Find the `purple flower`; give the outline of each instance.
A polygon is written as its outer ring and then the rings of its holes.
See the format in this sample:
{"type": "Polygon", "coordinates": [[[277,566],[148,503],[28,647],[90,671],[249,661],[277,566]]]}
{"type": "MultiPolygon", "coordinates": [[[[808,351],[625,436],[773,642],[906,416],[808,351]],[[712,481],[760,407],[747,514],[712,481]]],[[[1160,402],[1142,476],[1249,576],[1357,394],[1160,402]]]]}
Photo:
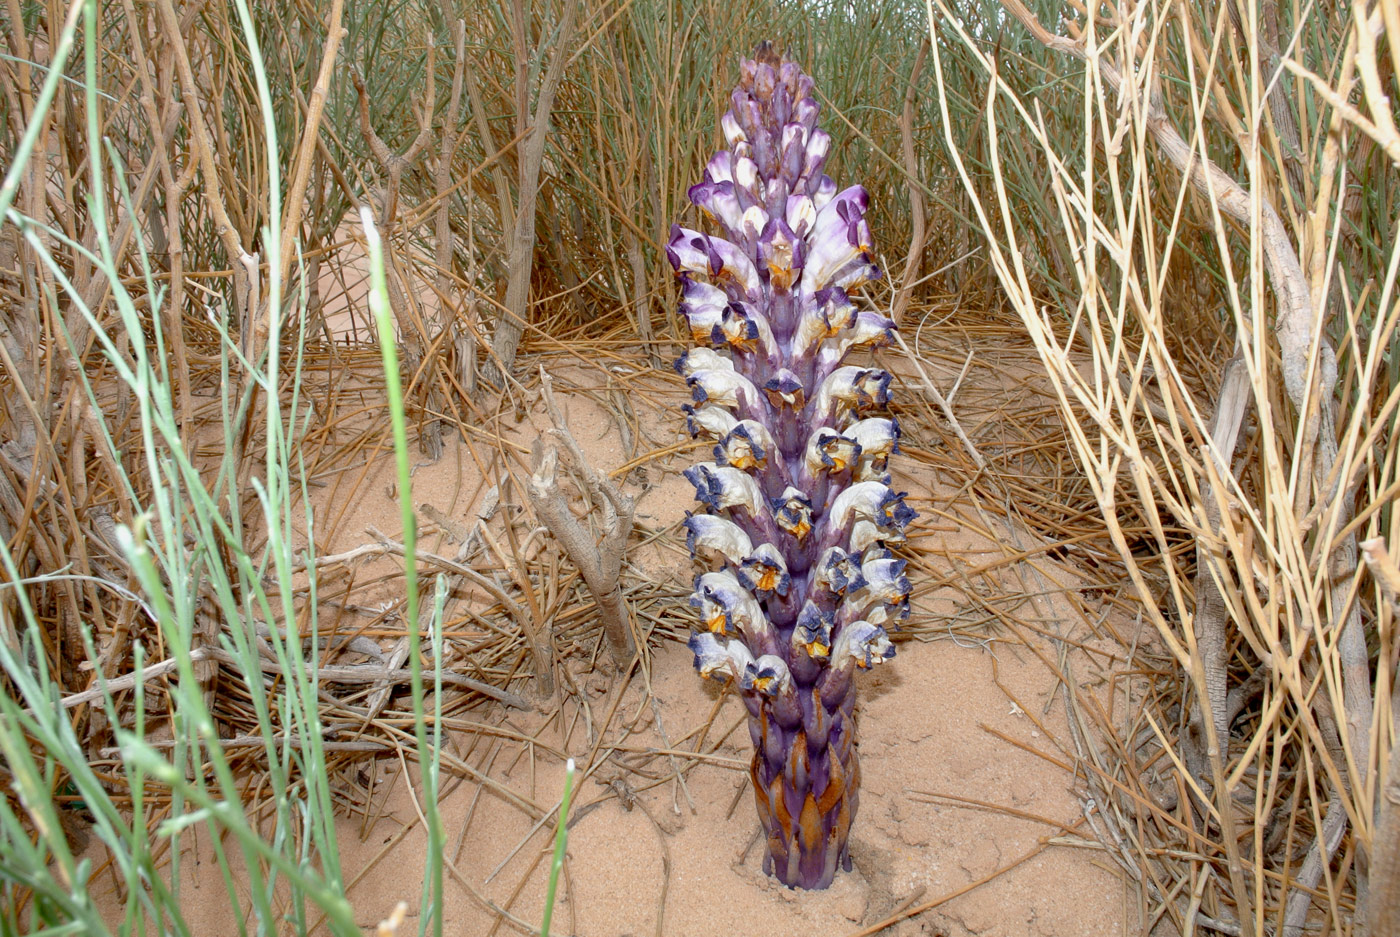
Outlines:
{"type": "Polygon", "coordinates": [[[736,576],[747,589],[761,596],[768,593],[775,593],[780,596],[786,596],[791,586],[791,579],[786,562],[776,547],[768,543],[760,544],[752,553],[740,561],[736,576]]]}
{"type": "Polygon", "coordinates": [[[710,348],[698,347],[677,359],[674,365],[675,370],[683,376],[689,378],[698,371],[707,370],[723,370],[734,371],[734,366],[732,360],[719,354],[710,348]]]}
{"type": "Polygon", "coordinates": [[[858,461],[863,451],[860,443],[855,439],[837,432],[829,428],[823,427],[814,432],[809,438],[804,457],[804,463],[810,475],[814,476],[825,471],[836,474],[850,470],[858,461]]]}
{"type": "Polygon", "coordinates": [[[829,548],[823,555],[817,566],[816,583],[835,596],[842,596],[860,591],[865,585],[859,557],[854,557],[838,546],[829,548]]]}
{"type": "Polygon", "coordinates": [[[733,573],[726,571],[701,574],[696,580],[695,591],[690,598],[690,604],[700,610],[702,620],[711,632],[728,635],[740,632],[748,636],[758,635],[767,625],[763,612],[754,596],[743,587],[733,573]]]}
{"type": "Polygon", "coordinates": [[[770,697],[775,695],[790,687],[790,672],[785,662],[777,655],[763,655],[746,664],[741,680],[742,689],[770,697]]]}
{"type": "Polygon", "coordinates": [[[728,678],[741,679],[754,658],[739,641],[725,641],[712,633],[702,632],[692,635],[687,645],[695,655],[695,667],[702,677],[721,679],[728,678]]]}
{"type": "Polygon", "coordinates": [[[887,413],[891,376],[883,369],[842,364],[852,348],[881,348],[893,342],[894,323],[851,292],[876,276],[866,190],[857,184],[840,190],[824,170],[832,138],[816,125],[819,111],[811,80],[794,62],[780,60],[766,44],[741,67],[741,80],[720,123],[727,144],[709,162],[689,197],[713,231],[673,226],[666,253],[683,284],[680,312],[697,347],[675,363],[696,403],[685,407],[690,434],[714,439],[714,459],[685,470],[707,512],[686,517],[690,552],[712,570],[697,577],[691,603],[699,612],[701,629],[689,642],[701,675],[729,680],[746,702],[755,749],[751,776],[768,845],[765,868],[786,884],[815,889],[829,885],[838,867],[850,868],[847,841],[858,803],[854,737],[854,674],[894,656],[885,626],[908,614],[910,587],[904,564],[884,547],[901,542],[914,513],[891,487],[887,460],[898,451],[899,426],[887,413]]]}
{"type": "Polygon", "coordinates": [[[687,430],[692,437],[697,437],[703,434],[715,438],[721,438],[729,432],[737,425],[738,421],[729,411],[717,406],[706,406],[698,409],[688,404],[682,407],[687,416],[687,430]]]}
{"type": "Polygon", "coordinates": [[[724,518],[711,515],[688,514],[684,524],[687,530],[687,544],[692,556],[698,558],[718,555],[726,559],[732,564],[739,564],[754,551],[750,537],[738,525],[724,518]]]}
{"type": "Polygon", "coordinates": [[[687,377],[687,384],[691,387],[693,399],[698,403],[711,403],[723,407],[753,406],[757,403],[758,393],[749,380],[731,368],[718,368],[693,371],[687,377]]]}
{"type": "Polygon", "coordinates": [[[766,514],[763,495],[754,479],[739,469],[728,466],[719,466],[713,462],[700,463],[684,472],[685,477],[697,488],[696,499],[714,510],[743,507],[752,518],[766,514]]]}
{"type": "Polygon", "coordinates": [[[711,278],[712,282],[728,285],[742,291],[743,295],[755,297],[761,294],[761,283],[753,260],[731,242],[676,225],[672,230],[672,236],[666,253],[675,268],[711,278]]]}
{"type": "Polygon", "coordinates": [[[838,666],[853,664],[862,669],[868,669],[893,657],[895,650],[883,628],[866,621],[856,621],[844,627],[832,651],[833,665],[838,666]]]}
{"type": "Polygon", "coordinates": [[[891,382],[891,375],[879,369],[870,369],[853,366],[845,366],[836,369],[823,380],[813,402],[816,418],[824,421],[840,419],[844,416],[861,413],[886,406],[889,402],[888,389],[891,382]]]}
{"type": "Polygon", "coordinates": [[[746,470],[766,468],[771,454],[775,451],[775,444],[770,432],[764,425],[753,420],[742,420],[732,430],[720,439],[714,450],[716,463],[746,470]]]}

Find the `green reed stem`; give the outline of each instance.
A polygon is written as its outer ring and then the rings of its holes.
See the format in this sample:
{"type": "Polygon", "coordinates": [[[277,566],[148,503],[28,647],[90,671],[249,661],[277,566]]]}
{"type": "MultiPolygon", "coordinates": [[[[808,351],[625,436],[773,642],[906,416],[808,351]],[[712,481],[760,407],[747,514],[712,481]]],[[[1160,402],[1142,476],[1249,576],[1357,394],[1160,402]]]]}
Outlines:
{"type": "Polygon", "coordinates": [[[564,859],[568,835],[567,828],[567,820],[570,803],[573,779],[575,774],[575,762],[571,757],[566,763],[564,786],[557,822],[554,851],[551,864],[540,931],[541,937],[548,937],[549,933],[558,880],[564,859]]]}

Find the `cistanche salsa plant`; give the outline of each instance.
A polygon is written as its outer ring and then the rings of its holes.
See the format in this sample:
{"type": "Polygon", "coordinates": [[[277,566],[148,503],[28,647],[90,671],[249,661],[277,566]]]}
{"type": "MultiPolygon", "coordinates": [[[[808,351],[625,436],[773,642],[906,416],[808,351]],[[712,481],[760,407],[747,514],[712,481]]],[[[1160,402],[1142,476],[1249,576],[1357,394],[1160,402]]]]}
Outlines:
{"type": "Polygon", "coordinates": [[[735,682],[748,710],[754,750],[751,773],[760,820],[768,837],[764,869],[790,887],[825,888],[839,867],[849,870],[848,834],[857,811],[859,782],[854,723],[855,671],[877,665],[895,654],[885,629],[908,614],[910,583],[886,545],[899,542],[914,513],[892,488],[886,461],[897,449],[898,423],[885,415],[891,376],[883,370],[842,364],[852,348],[888,345],[895,324],[879,312],[856,309],[849,292],[881,274],[873,264],[866,191],[858,185],[839,191],[823,170],[831,138],[816,125],[819,110],[811,78],[765,43],[741,68],[741,81],[721,122],[727,146],[714,155],[688,197],[721,232],[717,236],[675,225],[666,251],[682,282],[681,309],[697,347],[676,362],[694,396],[687,410],[690,433],[715,439],[714,458],[686,470],[706,510],[686,519],[690,552],[710,570],[698,575],[691,604],[699,609],[703,629],[689,640],[700,675],[735,682]]]}

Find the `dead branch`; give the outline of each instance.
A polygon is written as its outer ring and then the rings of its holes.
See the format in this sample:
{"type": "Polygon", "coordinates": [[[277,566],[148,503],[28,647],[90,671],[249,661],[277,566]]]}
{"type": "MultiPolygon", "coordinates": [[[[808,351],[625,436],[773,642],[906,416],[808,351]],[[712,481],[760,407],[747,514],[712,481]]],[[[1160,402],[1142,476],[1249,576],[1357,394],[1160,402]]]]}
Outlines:
{"type": "MultiPolygon", "coordinates": [[[[1194,584],[1195,608],[1193,623],[1204,673],[1203,692],[1197,693],[1191,716],[1191,744],[1186,747],[1188,765],[1204,788],[1210,781],[1210,763],[1214,757],[1226,758],[1229,752],[1216,750],[1216,746],[1228,745],[1228,635],[1229,611],[1216,577],[1226,576],[1226,558],[1212,550],[1212,546],[1220,548],[1219,542],[1208,535],[1197,538],[1197,572],[1194,584]],[[1207,718],[1212,723],[1213,733],[1205,727],[1207,718]]],[[[1230,478],[1230,466],[1249,399],[1249,377],[1242,352],[1238,352],[1225,366],[1210,432],[1213,449],[1211,462],[1220,478],[1230,478]]],[[[1209,482],[1202,486],[1201,499],[1206,515],[1206,530],[1212,534],[1219,527],[1221,516],[1220,502],[1225,493],[1209,482]]]]}
{"type": "Polygon", "coordinates": [[[920,44],[906,89],[900,123],[903,164],[908,178],[911,224],[911,236],[900,287],[893,305],[892,319],[897,325],[901,323],[919,275],[926,238],[926,216],[923,190],[918,183],[918,168],[914,140],[914,120],[916,100],[916,89],[929,49],[929,41],[926,36],[920,44]]]}
{"type": "Polygon", "coordinates": [[[1393,744],[1382,784],[1378,791],[1378,814],[1373,839],[1370,876],[1369,911],[1371,934],[1375,936],[1400,933],[1400,744],[1393,744]]]}
{"type": "MultiPolygon", "coordinates": [[[[1320,328],[1326,317],[1314,314],[1311,287],[1283,220],[1269,199],[1255,200],[1246,188],[1186,143],[1167,115],[1155,80],[1139,91],[1107,57],[1092,56],[1092,63],[1112,96],[1139,95],[1147,126],[1158,147],[1196,189],[1224,214],[1246,226],[1258,222],[1264,261],[1277,304],[1274,331],[1279,347],[1283,385],[1305,428],[1298,451],[1301,460],[1318,484],[1320,501],[1330,501],[1332,531],[1346,528],[1352,509],[1338,485],[1328,483],[1338,455],[1333,396],[1337,378],[1336,354],[1320,328]]],[[[1359,606],[1350,601],[1350,580],[1338,575],[1331,582],[1328,597],[1343,677],[1343,697],[1352,765],[1363,773],[1369,763],[1372,700],[1369,663],[1359,606]]],[[[1290,894],[1282,933],[1290,937],[1300,936],[1311,900],[1310,893],[1339,844],[1348,822],[1341,791],[1332,783],[1327,817],[1295,879],[1299,887],[1290,894]]],[[[1088,62],[1091,56],[1084,43],[1048,32],[1020,0],[1001,0],[1003,6],[1048,48],[1088,62]]],[[[1226,828],[1224,832],[1232,883],[1241,911],[1247,910],[1244,876],[1233,835],[1228,792],[1222,791],[1223,763],[1214,759],[1213,770],[1226,828]]],[[[1358,560],[1355,534],[1332,537],[1329,530],[1324,537],[1328,547],[1319,561],[1333,569],[1352,569],[1358,560]]],[[[1247,929],[1253,924],[1247,913],[1241,922],[1247,929]]],[[[1299,515],[1306,514],[1307,504],[1298,504],[1299,515]]]]}
{"type": "Polygon", "coordinates": [[[526,493],[539,520],[548,528],[580,572],[599,609],[600,618],[613,661],[620,667],[628,666],[637,652],[630,624],[630,616],[620,587],[620,572],[633,522],[634,501],[589,464],[570,432],[553,398],[551,377],[541,367],[540,376],[543,395],[553,426],[547,435],[560,441],[568,452],[574,469],[582,476],[586,490],[603,514],[603,541],[597,544],[573,515],[557,483],[558,446],[538,439],[532,449],[532,473],[526,493]]]}
{"type": "Polygon", "coordinates": [[[360,131],[372,153],[387,175],[387,194],[380,225],[387,227],[393,223],[396,214],[399,186],[403,171],[414,163],[430,141],[432,129],[432,117],[436,99],[435,62],[435,46],[429,36],[426,71],[427,81],[424,101],[418,113],[419,132],[406,150],[400,154],[393,152],[374,129],[370,120],[368,92],[357,68],[350,72],[358,95],[360,131]]]}
{"type": "MultiPolygon", "coordinates": [[[[315,668],[304,664],[304,671],[308,679],[324,682],[356,685],[377,683],[386,680],[403,684],[413,677],[410,669],[393,669],[376,665],[334,666],[315,668]]],[[[121,692],[175,672],[180,666],[180,660],[172,658],[146,667],[139,671],[106,681],[103,685],[66,696],[60,702],[65,709],[102,699],[105,694],[121,692]]],[[[463,687],[483,694],[515,708],[527,711],[531,708],[522,697],[489,684],[450,672],[442,672],[442,683],[463,687]]],[[[216,662],[240,669],[245,663],[239,656],[220,648],[206,646],[191,650],[189,660],[194,663],[216,662]]],[[[261,659],[258,664],[262,672],[280,675],[285,673],[282,665],[275,660],[261,659]]]]}
{"type": "Polygon", "coordinates": [[[522,45],[529,26],[524,22],[516,21],[517,44],[516,57],[517,132],[523,132],[528,121],[530,133],[519,162],[518,198],[508,264],[509,276],[502,314],[499,319],[493,343],[493,356],[486,364],[485,378],[493,384],[503,385],[505,372],[512,368],[518,346],[529,318],[529,292],[534,266],[536,200],[539,193],[539,179],[555,96],[567,57],[565,52],[573,34],[578,5],[574,0],[566,0],[564,17],[556,35],[554,52],[540,85],[533,119],[529,114],[522,45]]]}
{"type": "MultiPolygon", "coordinates": [[[[325,102],[329,93],[329,84],[340,42],[349,32],[340,24],[345,0],[334,0],[329,17],[329,26],[321,62],[311,94],[285,208],[284,224],[281,236],[280,277],[285,283],[295,249],[295,235],[301,221],[313,157],[316,151],[325,102]]],[[[271,309],[262,327],[265,335],[270,326],[271,309]]]]}

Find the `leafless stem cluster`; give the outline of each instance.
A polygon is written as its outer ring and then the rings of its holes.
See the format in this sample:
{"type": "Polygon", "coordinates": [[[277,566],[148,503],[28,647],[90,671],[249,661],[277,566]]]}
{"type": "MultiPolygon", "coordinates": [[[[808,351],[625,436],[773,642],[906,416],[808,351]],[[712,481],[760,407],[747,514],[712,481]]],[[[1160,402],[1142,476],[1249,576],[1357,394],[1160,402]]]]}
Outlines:
{"type": "MultiPolygon", "coordinates": [[[[1395,132],[1387,122],[1375,37],[1384,31],[1384,4],[1357,4],[1334,19],[1298,20],[1281,42],[1276,6],[1223,4],[1215,23],[1190,10],[1135,4],[1093,11],[1058,36],[1017,0],[1002,4],[1047,50],[1083,63],[1083,141],[1072,156],[1048,129],[1048,116],[999,76],[997,63],[977,52],[991,84],[985,105],[995,187],[981,192],[954,153],[993,253],[994,267],[1058,389],[1076,452],[1144,607],[1185,680],[1190,715],[1180,733],[1157,726],[1157,745],[1179,754],[1189,782],[1174,819],[1218,843],[1219,892],[1197,889],[1186,913],[1220,919],[1228,901],[1243,933],[1298,933],[1319,913],[1369,922],[1385,934],[1386,903],[1367,902],[1368,881],[1378,874],[1376,893],[1394,890],[1377,856],[1377,805],[1392,735],[1395,647],[1389,608],[1358,568],[1357,534],[1390,535],[1380,510],[1395,471],[1390,430],[1397,396],[1382,364],[1397,321],[1395,248],[1361,293],[1346,267],[1346,162],[1366,136],[1388,151],[1395,132]],[[1189,268],[1176,249],[1189,220],[1198,217],[1228,279],[1223,325],[1236,351],[1219,359],[1217,388],[1196,387],[1187,376],[1169,306],[1170,278],[1189,268]],[[1011,159],[1034,161],[1047,175],[1078,288],[1070,308],[1055,310],[1040,296],[1018,249],[1024,234],[1002,184],[1011,159]],[[1332,28],[1346,45],[1332,72],[1322,79],[1296,58],[1296,39],[1303,30],[1332,28]],[[1223,167],[1211,133],[1219,126],[1238,131],[1239,179],[1223,167]],[[1170,91],[1163,77],[1178,66],[1159,57],[1168,37],[1190,52],[1170,91]],[[1319,87],[1330,105],[1304,121],[1298,100],[1319,87]],[[1135,217],[1166,203],[1165,235],[1135,217]],[[1253,92],[1240,102],[1226,93],[1225,76],[1253,92]],[[1151,532],[1145,544],[1125,532],[1140,523],[1151,532]],[[1182,563],[1181,538],[1193,543],[1194,564],[1182,563]],[[1342,107],[1360,84],[1360,105],[1342,107]]],[[[950,10],[929,14],[936,41],[971,40],[950,10]]],[[[1172,907],[1170,892],[1137,858],[1132,865],[1157,901],[1172,907]]],[[[1183,873],[1206,886],[1200,868],[1183,873]]]]}

